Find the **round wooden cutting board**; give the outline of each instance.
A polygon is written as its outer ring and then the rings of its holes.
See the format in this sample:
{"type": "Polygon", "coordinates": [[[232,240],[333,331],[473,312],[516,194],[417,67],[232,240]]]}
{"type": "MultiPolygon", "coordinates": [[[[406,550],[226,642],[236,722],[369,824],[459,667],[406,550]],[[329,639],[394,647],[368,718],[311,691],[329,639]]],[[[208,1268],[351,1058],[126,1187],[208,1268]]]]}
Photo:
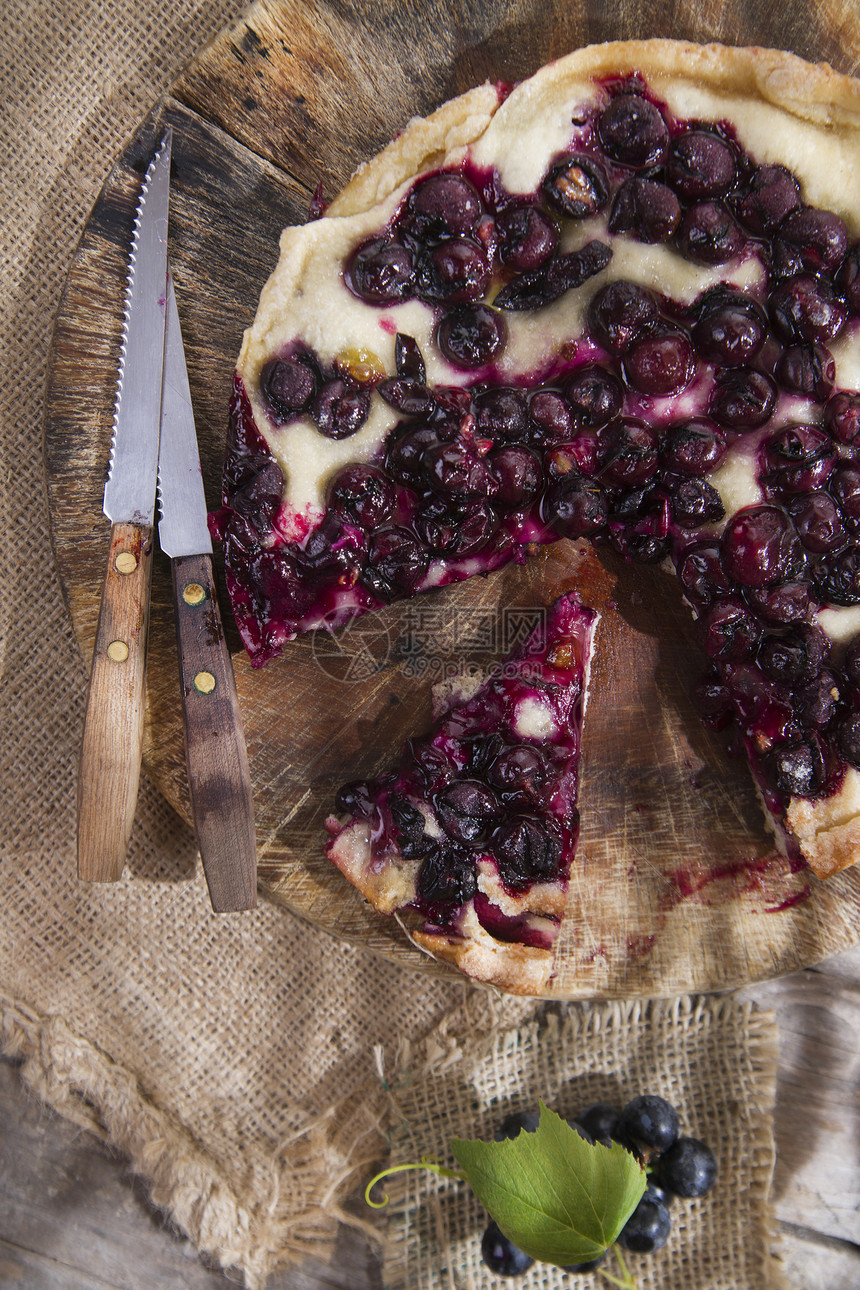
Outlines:
{"type": "MultiPolygon", "coordinates": [[[[422,970],[446,971],[412,946],[403,925],[377,914],[324,858],[324,822],[340,782],[380,771],[430,719],[430,686],[465,667],[489,668],[517,639],[525,621],[564,586],[580,583],[604,604],[587,724],[581,792],[582,834],[550,993],[557,998],[646,995],[726,988],[805,966],[860,940],[860,870],[849,870],[825,884],[774,855],[744,763],[727,758],[725,740],[703,731],[686,697],[700,670],[688,615],[670,581],[657,570],[632,569],[561,542],[523,568],[513,568],[368,616],[334,638],[322,632],[297,640],[269,667],[253,672],[233,633],[234,664],[254,780],[260,883],[273,899],[320,927],[422,970]]],[[[46,474],[57,561],[82,653],[90,658],[110,533],[100,505],[108,458],[126,257],[141,175],[165,122],[174,129],[170,249],[209,504],[218,505],[231,376],[241,337],[276,258],[280,228],[303,220],[318,184],[327,198],[409,119],[484,80],[519,80],[553,57],[588,41],[656,35],[782,47],[852,72],[860,55],[860,26],[850,13],[789,0],[766,22],[732,7],[694,5],[685,22],[658,18],[648,4],[564,6],[486,0],[479,13],[432,0],[384,3],[265,0],[203,52],[141,127],[106,182],[72,265],[56,324],[47,398],[46,474]]],[[[189,819],[168,563],[158,554],[153,579],[145,764],[168,800],[189,819]]]]}

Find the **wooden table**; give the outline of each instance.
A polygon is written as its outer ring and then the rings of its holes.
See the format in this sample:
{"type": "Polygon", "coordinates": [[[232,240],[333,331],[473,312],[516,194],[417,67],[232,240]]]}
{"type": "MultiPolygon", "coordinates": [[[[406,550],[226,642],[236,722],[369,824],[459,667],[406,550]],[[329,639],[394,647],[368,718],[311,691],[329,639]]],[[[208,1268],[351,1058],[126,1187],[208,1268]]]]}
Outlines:
{"type": "MultiPolygon", "coordinates": [[[[653,6],[629,3],[620,10],[602,3],[547,9],[544,30],[532,5],[527,23],[509,26],[510,4],[484,0],[469,30],[457,28],[457,38],[469,42],[468,57],[452,59],[443,39],[423,42],[440,53],[435,76],[392,78],[370,124],[342,88],[340,65],[303,57],[299,40],[290,94],[284,93],[268,50],[250,27],[236,50],[217,44],[187,74],[176,106],[193,126],[192,109],[218,125],[199,136],[204,151],[210,135],[253,143],[265,190],[274,189],[267,142],[299,135],[305,143],[292,157],[295,189],[277,188],[299,211],[322,175],[329,193],[409,115],[503,70],[512,79],[579,41],[654,33],[782,45],[808,57],[826,57],[845,70],[855,66],[858,42],[851,15],[793,0],[782,6],[727,7],[719,18],[703,5],[657,17],[653,6]],[[224,121],[210,101],[220,81],[205,76],[221,57],[239,87],[227,97],[241,118],[224,121]],[[308,131],[315,95],[334,113],[325,148],[308,131]],[[262,85],[282,114],[257,112],[262,85]],[[490,38],[495,29],[511,57],[501,60],[490,38]]],[[[203,1266],[188,1243],[168,1228],[122,1160],[112,1157],[94,1139],[41,1109],[23,1093],[12,1065],[0,1063],[0,1285],[53,1290],[213,1290],[236,1282],[203,1266]]],[[[860,948],[822,966],[746,990],[747,995],[778,1011],[782,1047],[776,1129],[779,1156],[773,1193],[791,1290],[856,1290],[860,1283],[860,1190],[857,1032],[860,1028],[860,948]]],[[[369,1290],[382,1285],[378,1261],[362,1240],[344,1228],[329,1264],[311,1262],[273,1278],[269,1290],[369,1290]]],[[[220,296],[218,312],[197,318],[199,334],[218,333],[226,353],[234,353],[245,312],[223,321],[220,296]]],[[[410,47],[410,6],[379,6],[386,29],[377,43],[383,52],[392,45],[389,28],[410,47]]],[[[224,296],[248,312],[270,264],[251,263],[244,286],[224,296]]],[[[430,0],[420,6],[432,30],[450,35],[450,6],[430,0]]],[[[205,403],[203,423],[221,426],[224,392],[217,388],[205,403]]],[[[317,6],[297,5],[312,51],[323,46],[312,28],[317,6]]],[[[221,428],[203,448],[211,463],[221,460],[221,428]]],[[[174,742],[170,765],[182,781],[181,740],[174,742]]],[[[83,640],[96,602],[76,615],[83,640]]],[[[273,193],[270,244],[282,222],[273,193]]],[[[266,239],[245,238],[252,259],[266,239]]],[[[173,693],[175,666],[162,668],[173,693]]],[[[336,19],[344,6],[327,6],[336,19]]]]}
{"type": "MultiPolygon", "coordinates": [[[[23,1089],[12,1064],[0,1061],[0,1285],[32,1290],[216,1290],[237,1282],[203,1265],[192,1248],[149,1203],[145,1186],[131,1175],[126,1163],[103,1148],[96,1139],[41,1108],[23,1089]]],[[[772,1196],[790,1290],[856,1290],[860,1283],[860,963],[860,947],[811,969],[744,990],[743,995],[777,1012],[780,1037],[779,1083],[775,1123],[778,1156],[772,1196]]],[[[268,1290],[379,1290],[382,1284],[379,1262],[362,1238],[343,1228],[329,1264],[313,1261],[273,1277],[268,1290]]]]}

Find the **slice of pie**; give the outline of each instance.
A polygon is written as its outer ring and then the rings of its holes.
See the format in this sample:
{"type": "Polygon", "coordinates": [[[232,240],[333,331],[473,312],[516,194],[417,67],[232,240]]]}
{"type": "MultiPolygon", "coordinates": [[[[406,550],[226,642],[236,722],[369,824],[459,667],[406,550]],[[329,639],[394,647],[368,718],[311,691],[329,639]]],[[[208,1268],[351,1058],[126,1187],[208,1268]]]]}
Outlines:
{"type": "Polygon", "coordinates": [[[655,41],[590,47],[555,62],[515,88],[482,86],[416,122],[359,172],[322,218],[283,233],[280,257],[238,358],[222,509],[215,518],[237,623],[255,665],[276,656],[297,633],[524,558],[535,543],[584,536],[637,562],[662,562],[679,580],[696,620],[707,669],[696,698],[708,723],[732,727],[743,745],[779,846],[826,876],[853,862],[860,849],[860,96],[860,83],[779,52],[655,41]]]}
{"type": "Polygon", "coordinates": [[[553,946],[564,910],[567,885],[579,829],[577,801],[582,723],[586,707],[589,664],[598,615],[570,592],[551,605],[525,644],[495,669],[483,685],[450,701],[430,734],[406,742],[397,769],[375,781],[350,783],[340,790],[336,805],[342,816],[329,819],[329,857],[373,905],[384,913],[413,909],[423,917],[423,925],[411,935],[417,944],[473,977],[521,994],[541,993],[551,975],[553,946]]]}

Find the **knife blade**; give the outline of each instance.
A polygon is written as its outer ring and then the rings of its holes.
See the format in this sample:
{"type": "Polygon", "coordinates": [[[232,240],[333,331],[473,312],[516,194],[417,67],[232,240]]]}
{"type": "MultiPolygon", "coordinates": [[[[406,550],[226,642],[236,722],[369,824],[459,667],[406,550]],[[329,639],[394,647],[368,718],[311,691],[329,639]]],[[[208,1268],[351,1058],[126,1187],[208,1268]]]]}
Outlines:
{"type": "Polygon", "coordinates": [[[169,126],[148,168],[138,202],[128,266],[123,337],[118,373],[109,473],[104,492],[104,512],[112,522],[109,554],[98,619],[78,777],[77,844],[79,878],[90,881],[117,881],[121,876],[137,801],[142,749],[146,659],[165,326],[169,184],[172,136],[169,126]]]}
{"type": "Polygon", "coordinates": [[[212,551],[191,396],[173,282],[169,274],[158,474],[159,545],[171,562],[189,787],[196,832],[213,911],[232,912],[256,907],[256,852],[254,814],[248,760],[234,674],[226,645],[213,575],[212,551]]]}

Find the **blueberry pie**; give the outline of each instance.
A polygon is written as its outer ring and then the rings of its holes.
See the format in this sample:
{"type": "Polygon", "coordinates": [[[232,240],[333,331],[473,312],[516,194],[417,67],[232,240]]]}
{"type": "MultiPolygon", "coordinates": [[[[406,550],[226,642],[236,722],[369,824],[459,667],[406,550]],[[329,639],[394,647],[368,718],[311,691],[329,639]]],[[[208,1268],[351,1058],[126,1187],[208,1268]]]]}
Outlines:
{"type": "Polygon", "coordinates": [[[440,960],[452,962],[468,975],[517,993],[541,993],[552,972],[552,948],[564,911],[567,882],[578,836],[579,816],[576,808],[582,723],[587,699],[588,671],[598,614],[570,591],[553,604],[522,647],[498,667],[483,684],[450,696],[431,733],[407,741],[396,769],[375,781],[344,784],[335,803],[338,814],[329,820],[329,857],[375,907],[388,914],[401,909],[416,911],[424,920],[412,939],[440,960]]]}
{"type": "MultiPolygon", "coordinates": [[[[322,217],[283,233],[280,261],[262,295],[237,364],[221,510],[215,515],[236,619],[253,664],[263,665],[299,633],[528,557],[533,544],[577,536],[636,562],[660,563],[678,580],[695,619],[705,668],[694,698],[708,726],[729,729],[746,754],[779,847],[826,877],[855,861],[860,838],[860,82],[777,52],[655,41],[590,47],[564,57],[517,86],[482,86],[415,122],[355,176],[322,217]]],[[[406,896],[447,929],[459,908],[486,929],[514,887],[459,859],[457,839],[388,866],[406,896]]],[[[374,799],[385,838],[398,836],[413,848],[423,802],[403,793],[402,819],[374,799]]],[[[371,896],[383,908],[400,903],[389,890],[371,896]]],[[[523,921],[506,938],[531,944],[523,921]]],[[[339,864],[346,844],[342,833],[330,849],[339,864]]],[[[516,846],[532,847],[523,825],[516,846]]]]}

